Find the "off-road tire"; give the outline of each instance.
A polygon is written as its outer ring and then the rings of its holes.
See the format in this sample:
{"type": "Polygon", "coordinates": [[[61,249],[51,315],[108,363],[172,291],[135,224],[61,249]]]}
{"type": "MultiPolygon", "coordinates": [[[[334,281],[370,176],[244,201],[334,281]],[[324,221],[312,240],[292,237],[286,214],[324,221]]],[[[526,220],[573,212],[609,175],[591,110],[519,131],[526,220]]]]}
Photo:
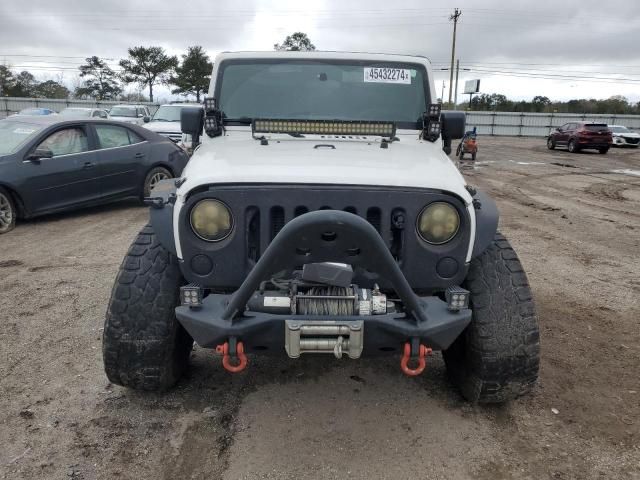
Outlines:
{"type": "Polygon", "coordinates": [[[4,188],[0,187],[0,234],[7,233],[13,230],[15,227],[17,212],[15,203],[10,193],[4,188]]]}
{"type": "Polygon", "coordinates": [[[162,180],[173,178],[173,173],[164,167],[153,167],[147,174],[145,178],[143,188],[142,197],[149,197],[152,189],[155,185],[157,181],[162,180]]]}
{"type": "Polygon", "coordinates": [[[501,403],[530,392],[537,380],[539,365],[539,330],[532,297],[527,278],[515,252],[506,239],[498,232],[492,245],[480,256],[472,260],[464,286],[471,292],[470,300],[473,316],[469,326],[443,354],[449,375],[466,399],[474,403],[501,403]]]}
{"type": "Polygon", "coordinates": [[[602,147],[604,148],[599,148],[598,151],[600,154],[607,154],[609,150],[609,147],[602,147]]]}
{"type": "Polygon", "coordinates": [[[550,150],[554,150],[556,146],[555,142],[552,137],[548,137],[547,142],[547,148],[550,150]]]}
{"type": "Polygon", "coordinates": [[[175,384],[187,367],[194,341],[176,319],[174,310],[179,301],[179,287],[184,284],[177,258],[159,243],[151,226],[147,225],[141,231],[131,246],[121,266],[112,291],[103,331],[103,357],[106,374],[111,382],[134,389],[152,391],[166,390],[175,384]]]}
{"type": "Polygon", "coordinates": [[[578,146],[575,141],[576,140],[570,139],[567,145],[567,148],[570,153],[578,153],[580,150],[578,146]]]}

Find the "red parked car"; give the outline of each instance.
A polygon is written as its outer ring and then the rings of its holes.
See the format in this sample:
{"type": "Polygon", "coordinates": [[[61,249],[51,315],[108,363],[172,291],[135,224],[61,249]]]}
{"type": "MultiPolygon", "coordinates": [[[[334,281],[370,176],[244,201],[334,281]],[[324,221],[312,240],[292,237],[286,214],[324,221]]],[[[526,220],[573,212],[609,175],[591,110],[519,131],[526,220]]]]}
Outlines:
{"type": "Polygon", "coordinates": [[[612,144],[612,133],[607,124],[587,122],[573,122],[560,126],[548,136],[547,143],[547,147],[552,150],[557,147],[566,147],[570,153],[576,153],[583,149],[597,149],[602,155],[607,153],[612,144]]]}

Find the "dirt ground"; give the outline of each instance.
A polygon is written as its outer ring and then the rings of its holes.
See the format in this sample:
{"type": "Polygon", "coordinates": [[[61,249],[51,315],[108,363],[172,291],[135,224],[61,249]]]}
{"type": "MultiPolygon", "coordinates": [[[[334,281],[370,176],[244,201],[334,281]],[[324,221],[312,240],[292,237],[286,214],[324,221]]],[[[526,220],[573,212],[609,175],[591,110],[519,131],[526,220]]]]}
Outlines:
{"type": "Polygon", "coordinates": [[[109,384],[102,370],[101,333],[113,279],[131,240],[147,218],[147,210],[133,201],[20,223],[15,231],[0,238],[0,478],[41,479],[281,479],[331,478],[566,479],[640,479],[640,151],[614,150],[607,155],[546,150],[543,139],[481,138],[477,165],[463,168],[470,183],[491,192],[501,209],[501,231],[511,239],[530,277],[541,326],[542,360],[539,385],[533,394],[504,406],[469,406],[448,382],[440,354],[434,355],[424,376],[409,379],[400,373],[398,357],[337,361],[331,357],[281,358],[251,358],[247,372],[235,376],[226,373],[211,352],[195,348],[189,375],[165,395],[137,393],[109,384]]]}

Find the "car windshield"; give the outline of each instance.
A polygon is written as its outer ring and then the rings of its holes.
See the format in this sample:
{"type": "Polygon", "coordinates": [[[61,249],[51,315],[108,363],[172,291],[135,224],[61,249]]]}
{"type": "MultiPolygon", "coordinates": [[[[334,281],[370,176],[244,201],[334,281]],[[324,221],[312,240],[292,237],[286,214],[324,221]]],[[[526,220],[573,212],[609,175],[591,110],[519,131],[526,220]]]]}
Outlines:
{"type": "Polygon", "coordinates": [[[90,117],[92,112],[90,109],[78,108],[68,108],[61,111],[60,115],[64,116],[83,117],[90,117]]]}
{"type": "Polygon", "coordinates": [[[219,100],[219,106],[228,122],[249,123],[253,118],[364,121],[393,121],[400,128],[421,128],[422,114],[427,110],[428,94],[425,68],[421,64],[389,62],[341,61],[279,60],[227,60],[220,65],[215,97],[219,100]]]}
{"type": "Polygon", "coordinates": [[[134,107],[120,107],[116,106],[111,109],[109,113],[110,113],[110,116],[123,117],[137,117],[136,112],[136,108],[134,107]]]}
{"type": "Polygon", "coordinates": [[[45,109],[35,108],[27,108],[29,109],[24,109],[19,112],[19,115],[46,115],[50,112],[49,111],[45,109]]]}
{"type": "Polygon", "coordinates": [[[613,126],[609,127],[612,132],[619,133],[630,133],[630,132],[626,127],[620,126],[613,126]]]}
{"type": "Polygon", "coordinates": [[[154,115],[151,121],[175,122],[179,122],[182,108],[181,106],[160,106],[154,115]]]}
{"type": "Polygon", "coordinates": [[[605,130],[608,128],[607,124],[586,124],[585,123],[584,128],[589,131],[600,131],[605,130]]]}
{"type": "Polygon", "coordinates": [[[41,126],[28,123],[5,120],[6,121],[0,121],[0,155],[7,155],[15,152],[23,144],[29,139],[38,133],[43,127],[41,126]]]}

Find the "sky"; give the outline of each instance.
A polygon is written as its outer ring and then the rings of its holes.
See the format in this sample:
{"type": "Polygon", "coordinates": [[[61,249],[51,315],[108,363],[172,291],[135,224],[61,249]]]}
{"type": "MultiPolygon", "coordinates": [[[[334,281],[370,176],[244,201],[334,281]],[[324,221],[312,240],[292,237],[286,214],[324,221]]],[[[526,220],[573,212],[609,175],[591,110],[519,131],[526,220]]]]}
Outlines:
{"type": "MultiPolygon", "coordinates": [[[[40,81],[49,78],[60,80],[72,87],[78,84],[77,69],[85,57],[95,55],[106,59],[115,68],[130,46],[162,46],[171,54],[181,56],[191,45],[202,45],[212,58],[221,51],[248,50],[271,50],[289,34],[298,31],[306,32],[319,50],[360,51],[426,55],[433,63],[437,95],[441,94],[444,80],[446,100],[448,95],[453,24],[449,18],[456,6],[462,11],[457,27],[456,58],[460,59],[459,102],[468,99],[461,92],[466,79],[481,79],[481,93],[500,93],[517,100],[543,95],[553,100],[567,100],[573,98],[606,98],[619,94],[635,102],[640,101],[640,2],[627,0],[571,0],[555,1],[487,0],[483,1],[385,0],[103,0],[0,0],[0,63],[8,64],[15,70],[30,70],[40,81]]],[[[155,87],[154,92],[160,101],[172,98],[168,87],[155,87]]]]}

